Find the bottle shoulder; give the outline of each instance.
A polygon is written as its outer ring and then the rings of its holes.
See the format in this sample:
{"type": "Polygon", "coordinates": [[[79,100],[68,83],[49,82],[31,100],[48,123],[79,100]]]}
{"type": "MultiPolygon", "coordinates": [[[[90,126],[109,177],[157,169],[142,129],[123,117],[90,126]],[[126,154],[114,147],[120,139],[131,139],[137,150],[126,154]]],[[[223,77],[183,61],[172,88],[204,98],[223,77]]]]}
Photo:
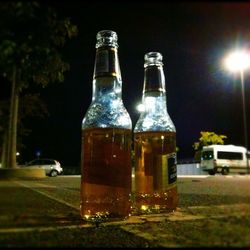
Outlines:
{"type": "Polygon", "coordinates": [[[169,115],[167,111],[167,104],[166,95],[164,91],[151,91],[149,92],[144,93],[143,98],[144,111],[141,113],[135,125],[134,131],[136,132],[157,131],[163,131],[176,132],[174,124],[169,115]]]}
{"type": "Polygon", "coordinates": [[[163,113],[161,112],[150,114],[152,113],[145,113],[145,112],[140,115],[136,123],[134,128],[134,132],[138,132],[155,131],[163,131],[176,132],[176,129],[174,124],[167,111],[163,113]]]}
{"type": "Polygon", "coordinates": [[[129,114],[121,98],[109,98],[104,96],[101,98],[96,99],[98,100],[93,100],[88,109],[83,119],[82,124],[82,128],[100,127],[105,128],[107,127],[122,128],[132,129],[132,122],[129,114]]]}

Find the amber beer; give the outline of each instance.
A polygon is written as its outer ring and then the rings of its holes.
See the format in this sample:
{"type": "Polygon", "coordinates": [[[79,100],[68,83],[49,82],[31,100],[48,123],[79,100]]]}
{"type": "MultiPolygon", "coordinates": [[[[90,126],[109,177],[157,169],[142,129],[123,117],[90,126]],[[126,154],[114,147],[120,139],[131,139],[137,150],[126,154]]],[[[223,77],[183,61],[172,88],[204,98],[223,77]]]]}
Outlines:
{"type": "Polygon", "coordinates": [[[176,167],[176,157],[175,153],[176,143],[175,133],[171,132],[143,132],[139,133],[135,133],[134,137],[135,139],[134,143],[135,153],[135,178],[137,178],[134,195],[136,207],[134,207],[134,211],[138,213],[147,211],[152,212],[171,211],[175,209],[177,205],[176,167]]]}
{"type": "Polygon", "coordinates": [[[130,200],[129,198],[131,190],[131,130],[127,129],[105,128],[91,128],[82,130],[82,151],[84,152],[82,162],[82,169],[83,177],[81,183],[81,216],[87,220],[95,220],[109,218],[109,219],[116,218],[126,218],[130,212],[130,200]]]}

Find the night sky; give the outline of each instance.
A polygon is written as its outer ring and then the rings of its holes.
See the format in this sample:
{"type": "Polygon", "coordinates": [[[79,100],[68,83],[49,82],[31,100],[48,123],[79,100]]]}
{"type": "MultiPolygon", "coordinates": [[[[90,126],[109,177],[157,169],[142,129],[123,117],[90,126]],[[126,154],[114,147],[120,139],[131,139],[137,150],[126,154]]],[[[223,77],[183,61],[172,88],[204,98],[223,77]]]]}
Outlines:
{"type": "MultiPolygon", "coordinates": [[[[167,106],[168,112],[176,127],[177,135],[177,144],[179,148],[178,159],[192,158],[195,154],[192,145],[200,136],[200,131],[211,131],[229,136],[225,144],[244,145],[242,106],[242,101],[239,75],[230,73],[223,68],[221,61],[228,51],[238,46],[250,47],[250,3],[224,2],[177,2],[153,1],[82,1],[48,1],[57,11],[60,17],[71,17],[72,23],[78,26],[79,32],[78,36],[67,42],[63,52],[64,59],[70,63],[71,70],[65,74],[65,82],[51,85],[40,92],[47,105],[50,114],[48,118],[43,120],[33,119],[31,124],[32,132],[24,141],[26,148],[21,153],[24,161],[28,161],[36,157],[36,151],[41,150],[41,157],[47,157],[57,159],[65,166],[78,166],[80,162],[81,122],[90,104],[92,95],[92,82],[95,54],[96,33],[101,30],[108,29],[117,31],[119,47],[118,51],[123,83],[123,101],[131,117],[134,126],[139,116],[136,106],[141,100],[143,83],[144,64],[144,54],[151,51],[162,52],[166,82],[167,106]]],[[[248,124],[250,128],[250,74],[245,71],[246,106],[248,113],[248,124]]]]}

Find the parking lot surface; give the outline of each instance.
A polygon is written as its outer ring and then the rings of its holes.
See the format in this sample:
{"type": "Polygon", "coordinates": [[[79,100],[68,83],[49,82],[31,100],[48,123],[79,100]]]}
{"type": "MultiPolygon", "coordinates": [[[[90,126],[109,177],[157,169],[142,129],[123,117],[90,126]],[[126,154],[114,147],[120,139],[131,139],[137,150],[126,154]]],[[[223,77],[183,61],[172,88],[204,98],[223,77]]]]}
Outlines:
{"type": "Polygon", "coordinates": [[[216,176],[184,176],[178,177],[179,204],[177,210],[170,213],[138,216],[131,216],[128,220],[102,223],[97,227],[81,220],[79,211],[80,193],[80,176],[66,176],[48,177],[40,179],[26,179],[0,180],[0,248],[25,247],[81,247],[85,248],[100,247],[193,247],[250,247],[250,176],[242,176],[238,175],[230,176],[214,175],[216,176]]]}

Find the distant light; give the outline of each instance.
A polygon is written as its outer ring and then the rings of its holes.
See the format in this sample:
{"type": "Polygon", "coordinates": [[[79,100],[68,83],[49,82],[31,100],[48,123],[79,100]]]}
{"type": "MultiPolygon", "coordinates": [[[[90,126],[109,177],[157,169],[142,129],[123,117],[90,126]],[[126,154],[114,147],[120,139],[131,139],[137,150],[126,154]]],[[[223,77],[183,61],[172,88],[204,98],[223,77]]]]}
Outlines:
{"type": "Polygon", "coordinates": [[[141,210],[145,211],[149,208],[148,207],[147,205],[141,205],[141,210]]]}
{"type": "Polygon", "coordinates": [[[250,54],[245,51],[243,51],[237,50],[237,51],[230,53],[228,57],[226,57],[225,61],[225,65],[227,69],[233,72],[242,71],[250,67],[250,54]]]}
{"type": "Polygon", "coordinates": [[[139,104],[138,104],[136,108],[138,110],[136,111],[143,112],[145,111],[145,106],[141,103],[139,104]]]}
{"type": "Polygon", "coordinates": [[[36,151],[36,156],[39,157],[41,156],[41,151],[39,150],[36,151]]]}
{"type": "Polygon", "coordinates": [[[21,154],[18,152],[16,152],[16,156],[19,156],[21,154]]]}
{"type": "Polygon", "coordinates": [[[87,221],[89,219],[90,215],[84,215],[84,216],[86,219],[87,221]]]}

